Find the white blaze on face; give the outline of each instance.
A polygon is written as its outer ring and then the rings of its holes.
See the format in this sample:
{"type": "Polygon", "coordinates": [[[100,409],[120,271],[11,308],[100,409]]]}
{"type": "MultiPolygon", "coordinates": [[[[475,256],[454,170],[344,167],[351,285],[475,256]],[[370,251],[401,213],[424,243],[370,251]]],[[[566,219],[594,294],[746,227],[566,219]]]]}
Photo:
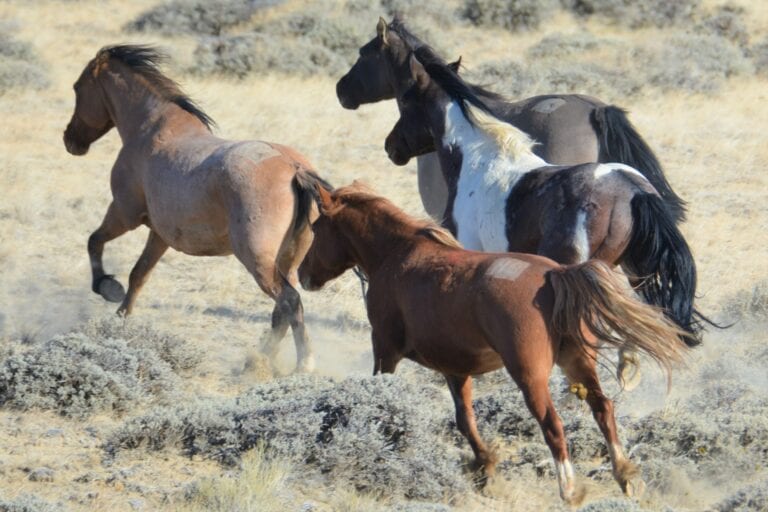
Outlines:
{"type": "Polygon", "coordinates": [[[495,260],[488,269],[487,274],[491,278],[513,281],[517,279],[530,265],[528,262],[514,258],[508,257],[495,260]]]}
{"type": "Polygon", "coordinates": [[[444,148],[448,149],[455,145],[460,148],[462,155],[462,162],[453,209],[453,215],[457,229],[457,238],[466,249],[490,252],[507,252],[509,245],[506,235],[506,202],[511,190],[524,173],[532,169],[546,165],[545,161],[533,155],[521,161],[515,161],[509,156],[501,153],[497,142],[483,131],[473,126],[466,118],[456,102],[452,102],[446,108],[445,131],[442,142],[444,148]]]}

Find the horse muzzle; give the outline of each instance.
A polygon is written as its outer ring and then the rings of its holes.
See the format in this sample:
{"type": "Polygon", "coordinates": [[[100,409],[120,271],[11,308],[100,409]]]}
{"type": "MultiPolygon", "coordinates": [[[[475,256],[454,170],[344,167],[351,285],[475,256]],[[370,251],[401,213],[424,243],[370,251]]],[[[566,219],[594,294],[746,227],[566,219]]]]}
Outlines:
{"type": "Polygon", "coordinates": [[[68,135],[67,131],[65,131],[63,139],[64,145],[67,151],[71,154],[77,156],[81,156],[86,154],[89,150],[89,145],[80,143],[75,141],[72,137],[68,135]]]}
{"type": "Polygon", "coordinates": [[[355,110],[359,107],[361,103],[355,99],[352,98],[348,90],[350,87],[350,78],[346,75],[337,82],[336,89],[337,97],[342,107],[349,110],[355,110]]]}
{"type": "Polygon", "coordinates": [[[389,158],[395,165],[402,166],[406,165],[410,161],[410,157],[406,156],[405,154],[398,150],[397,144],[389,135],[385,142],[385,150],[389,158]]]}

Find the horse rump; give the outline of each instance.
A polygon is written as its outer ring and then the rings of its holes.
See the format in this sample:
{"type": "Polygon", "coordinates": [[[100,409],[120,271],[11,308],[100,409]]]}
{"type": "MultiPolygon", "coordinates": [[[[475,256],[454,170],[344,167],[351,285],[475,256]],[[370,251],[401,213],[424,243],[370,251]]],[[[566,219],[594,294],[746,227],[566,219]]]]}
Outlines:
{"type": "Polygon", "coordinates": [[[595,109],[592,114],[592,122],[600,143],[600,150],[599,161],[604,162],[616,162],[623,163],[640,171],[660,194],[670,211],[677,225],[686,219],[686,202],[679,197],[672,189],[664,174],[662,166],[654,153],[628,119],[626,111],[616,106],[603,106],[595,109]]]}

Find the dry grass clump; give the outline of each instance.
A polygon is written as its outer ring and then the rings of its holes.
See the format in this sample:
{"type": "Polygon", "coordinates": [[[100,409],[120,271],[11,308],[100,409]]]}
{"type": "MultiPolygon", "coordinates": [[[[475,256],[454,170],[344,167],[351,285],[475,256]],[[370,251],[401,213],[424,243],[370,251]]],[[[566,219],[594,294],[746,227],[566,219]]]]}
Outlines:
{"type": "Polygon", "coordinates": [[[241,462],[241,470],[212,479],[206,479],[195,483],[187,492],[187,503],[179,510],[214,512],[256,511],[263,512],[282,511],[288,509],[284,493],[290,469],[288,465],[267,459],[263,446],[259,446],[243,455],[241,462]]]}
{"type": "Polygon", "coordinates": [[[50,85],[46,69],[39,60],[31,44],[16,39],[13,34],[15,28],[12,22],[1,22],[0,27],[0,95],[14,88],[23,88],[44,89],[50,85]]]}
{"type": "Polygon", "coordinates": [[[266,458],[302,464],[301,478],[322,481],[325,486],[344,481],[357,491],[418,500],[445,500],[469,489],[470,481],[458,471],[459,461],[450,444],[440,441],[447,409],[435,408],[434,403],[448,402],[430,386],[416,386],[394,376],[367,378],[349,378],[337,384],[327,377],[295,376],[255,387],[234,400],[219,402],[208,400],[171,409],[162,408],[126,422],[110,436],[106,448],[111,454],[123,449],[143,446],[155,450],[167,447],[181,448],[185,454],[201,454],[227,465],[240,464],[242,454],[262,444],[266,458]]]}
{"type": "Polygon", "coordinates": [[[149,403],[170,398],[177,395],[182,385],[174,369],[192,368],[199,360],[199,356],[183,354],[186,349],[184,342],[155,332],[148,328],[121,328],[103,321],[52,339],[26,347],[19,344],[11,345],[0,366],[0,404],[22,410],[37,409],[53,410],[65,416],[82,417],[101,411],[123,412],[136,403],[149,403]]]}
{"type": "Polygon", "coordinates": [[[761,75],[765,76],[768,75],[768,37],[761,42],[755,45],[750,49],[753,56],[753,60],[756,72],[761,75]]]}
{"type": "Polygon", "coordinates": [[[768,320],[768,280],[763,280],[754,285],[751,290],[742,290],[724,303],[723,310],[724,322],[729,323],[748,319],[757,320],[768,320]]]}
{"type": "Polygon", "coordinates": [[[754,71],[753,64],[740,47],[724,37],[694,34],[668,36],[660,40],[635,44],[616,39],[597,38],[586,32],[570,34],[552,34],[529,48],[524,61],[508,60],[489,62],[479,66],[468,75],[469,79],[484,84],[491,84],[493,89],[512,97],[549,93],[583,93],[604,98],[627,98],[646,91],[686,91],[704,93],[714,93],[721,89],[728,79],[735,76],[750,76],[754,71]]]}
{"type": "Polygon", "coordinates": [[[460,11],[461,16],[477,26],[493,26],[505,28],[515,32],[538,29],[545,18],[551,14],[558,6],[558,0],[466,0],[460,11]]]}
{"type": "Polygon", "coordinates": [[[64,510],[62,506],[50,503],[33,495],[27,494],[23,494],[14,499],[7,500],[0,497],[0,512],[60,512],[64,510]]]}
{"type": "Polygon", "coordinates": [[[701,2],[700,0],[677,0],[673,1],[665,0],[562,0],[563,5],[571,11],[580,16],[587,17],[595,16],[609,22],[632,28],[651,27],[664,27],[675,26],[690,23],[698,12],[701,2]]]}
{"type": "MultiPolygon", "coordinates": [[[[252,30],[233,34],[222,34],[216,37],[205,37],[200,39],[194,54],[194,64],[190,71],[199,75],[218,74],[229,75],[241,78],[249,74],[273,72],[306,76],[327,75],[336,76],[345,72],[357,58],[358,48],[374,35],[375,22],[381,14],[407,13],[416,12],[417,3],[406,0],[384,0],[378,4],[362,3],[354,0],[340,5],[330,2],[319,2],[306,9],[296,12],[290,12],[255,26],[252,30]]],[[[419,2],[419,19],[426,20],[426,27],[431,26],[430,19],[445,21],[445,11],[439,2],[419,2]]]]}
{"type": "Polygon", "coordinates": [[[282,3],[282,0],[173,0],[158,5],[144,12],[124,26],[125,30],[143,32],[158,32],[168,35],[191,34],[201,34],[218,35],[225,29],[248,21],[258,10],[282,3]]]}
{"type": "Polygon", "coordinates": [[[731,4],[725,4],[716,8],[714,13],[706,16],[696,25],[695,30],[700,33],[714,35],[724,38],[738,45],[743,48],[746,48],[749,42],[749,34],[745,19],[746,10],[742,7],[731,4]]]}
{"type": "Polygon", "coordinates": [[[719,512],[760,512],[768,510],[768,480],[762,480],[762,481],[743,487],[715,506],[713,509],[719,512]]]}

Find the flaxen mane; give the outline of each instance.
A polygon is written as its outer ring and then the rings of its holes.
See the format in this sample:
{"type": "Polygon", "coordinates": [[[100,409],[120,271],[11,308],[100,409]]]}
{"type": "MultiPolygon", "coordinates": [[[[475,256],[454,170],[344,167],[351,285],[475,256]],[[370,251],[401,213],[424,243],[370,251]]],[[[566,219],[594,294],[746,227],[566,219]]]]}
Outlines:
{"type": "Polygon", "coordinates": [[[164,75],[159,68],[159,64],[166,60],[167,56],[152,46],[136,45],[116,45],[103,48],[98,52],[95,63],[105,55],[124,64],[145,78],[156,90],[160,97],[175,104],[196,117],[210,130],[216,123],[191,99],[182,91],[178,83],[164,75]]]}

